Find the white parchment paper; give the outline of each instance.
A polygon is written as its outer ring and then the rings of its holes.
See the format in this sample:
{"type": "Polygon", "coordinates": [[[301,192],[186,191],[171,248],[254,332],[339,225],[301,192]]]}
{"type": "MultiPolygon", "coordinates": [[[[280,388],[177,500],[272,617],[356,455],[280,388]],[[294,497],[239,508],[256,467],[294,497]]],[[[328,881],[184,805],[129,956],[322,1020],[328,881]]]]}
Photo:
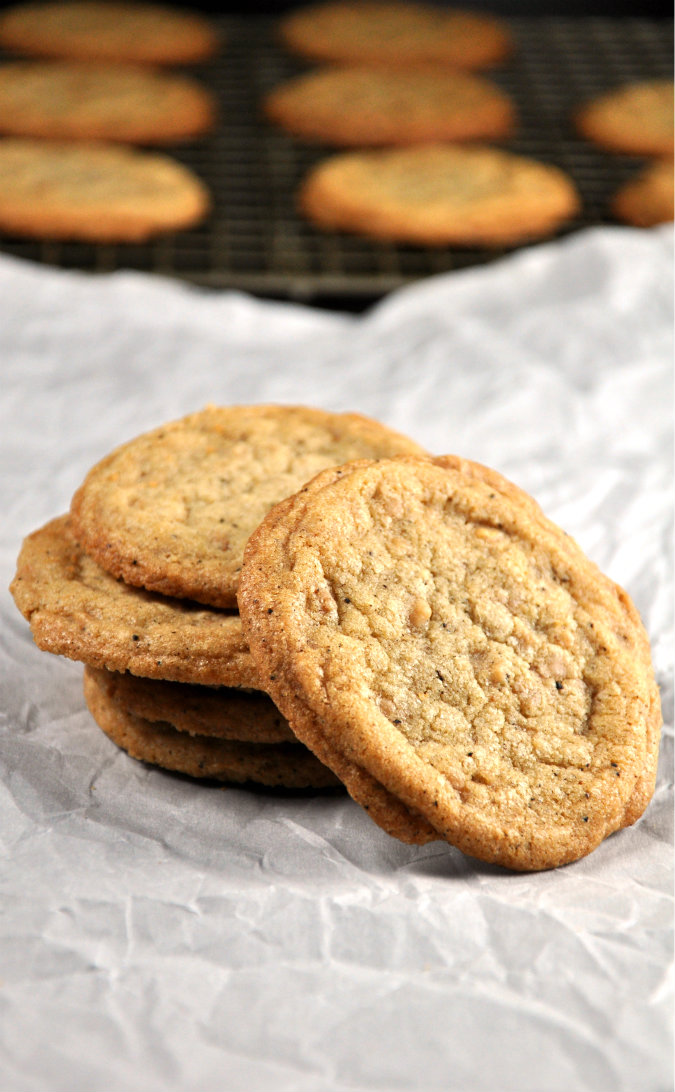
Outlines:
{"type": "Polygon", "coordinates": [[[431,279],[395,294],[364,316],[346,316],[203,291],[126,272],[94,278],[0,259],[1,470],[0,829],[2,852],[0,939],[0,1088],[5,1092],[346,1092],[421,1089],[466,1092],[665,1092],[672,1087],[672,356],[673,296],[670,230],[594,229],[478,269],[431,279]],[[433,452],[458,452],[493,466],[534,494],[544,509],[634,598],[650,634],[666,719],[657,792],[643,819],[571,867],[522,876],[472,861],[445,844],[409,848],[388,837],[349,799],[202,787],[133,762],[104,737],[84,708],[80,665],[38,651],[7,590],[22,537],[65,509],[88,468],[117,443],[208,403],[296,402],[368,414],[410,434],[433,452]]]}

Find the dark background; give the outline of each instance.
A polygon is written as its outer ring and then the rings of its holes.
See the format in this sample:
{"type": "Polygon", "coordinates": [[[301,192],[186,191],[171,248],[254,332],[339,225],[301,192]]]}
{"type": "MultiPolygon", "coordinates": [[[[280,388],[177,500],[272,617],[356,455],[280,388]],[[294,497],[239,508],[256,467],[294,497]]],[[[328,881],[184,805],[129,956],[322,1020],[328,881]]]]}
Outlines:
{"type": "MultiPolygon", "coordinates": [[[[617,17],[648,18],[673,18],[673,4],[662,0],[644,0],[640,3],[630,0],[492,0],[488,3],[477,3],[470,0],[457,0],[450,4],[437,5],[494,12],[494,14],[531,17],[539,15],[546,16],[554,15],[576,17],[587,15],[617,17]]],[[[265,2],[231,4],[203,1],[189,6],[198,10],[224,14],[230,13],[245,16],[272,16],[304,5],[297,2],[284,2],[280,0],[265,2]]]]}
{"type": "MultiPolygon", "coordinates": [[[[456,0],[446,5],[440,0],[426,0],[442,6],[448,6],[487,11],[504,16],[549,16],[554,15],[576,17],[587,15],[617,17],[648,18],[662,18],[669,19],[673,17],[673,4],[663,0],[644,0],[640,3],[630,0],[492,0],[488,3],[478,3],[473,0],[456,0]]],[[[229,15],[271,17],[306,4],[281,0],[264,0],[252,3],[229,3],[205,0],[195,3],[177,0],[176,6],[218,14],[229,15]]],[[[0,0],[0,9],[16,5],[16,1],[0,0]]]]}

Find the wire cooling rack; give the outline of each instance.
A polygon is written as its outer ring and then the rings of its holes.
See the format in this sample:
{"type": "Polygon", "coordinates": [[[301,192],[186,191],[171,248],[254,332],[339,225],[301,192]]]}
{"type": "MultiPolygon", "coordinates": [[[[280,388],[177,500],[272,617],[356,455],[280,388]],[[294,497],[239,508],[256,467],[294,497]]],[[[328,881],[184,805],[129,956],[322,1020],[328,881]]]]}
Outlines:
{"type": "MultiPolygon", "coordinates": [[[[167,150],[197,173],[212,190],[214,206],[208,221],[198,228],[144,244],[100,245],[0,238],[0,251],[61,267],[103,272],[126,268],[172,276],[207,286],[237,288],[258,294],[311,301],[334,300],[370,301],[401,285],[431,274],[482,264],[506,251],[465,248],[432,249],[376,243],[343,234],[318,232],[296,212],[295,197],[299,183],[311,166],[331,151],[293,140],[267,123],[261,115],[260,100],[272,87],[302,70],[302,66],[278,45],[273,21],[265,19],[223,19],[224,47],[217,58],[194,73],[214,90],[220,105],[220,122],[214,134],[196,143],[167,150]]],[[[581,102],[613,86],[634,80],[673,76],[673,22],[633,19],[536,17],[509,21],[518,46],[510,62],[489,75],[515,99],[521,121],[511,150],[563,167],[574,179],[583,200],[582,214],[564,228],[565,234],[585,226],[611,222],[607,203],[616,189],[636,168],[636,160],[601,152],[577,137],[570,120],[573,109],[581,102]]]]}

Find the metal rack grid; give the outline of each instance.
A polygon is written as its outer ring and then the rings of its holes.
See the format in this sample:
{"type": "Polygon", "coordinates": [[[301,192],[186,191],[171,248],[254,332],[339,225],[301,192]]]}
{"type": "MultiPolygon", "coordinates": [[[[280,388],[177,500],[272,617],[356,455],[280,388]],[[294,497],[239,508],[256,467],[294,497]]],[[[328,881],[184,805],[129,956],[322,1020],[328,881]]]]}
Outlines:
{"type": "MultiPolygon", "coordinates": [[[[352,236],[317,231],[296,214],[294,196],[305,171],[331,151],[294,140],[267,124],[261,116],[260,101],[269,89],[303,69],[276,44],[274,23],[267,19],[223,19],[226,43],[219,57],[195,73],[214,90],[220,104],[220,123],[213,135],[193,145],[173,148],[168,151],[197,172],[211,188],[215,206],[207,222],[195,229],[144,244],[104,245],[0,239],[0,251],[66,268],[105,272],[124,267],[176,277],[207,286],[236,288],[266,295],[318,301],[329,297],[372,300],[403,284],[431,274],[485,263],[505,251],[458,248],[431,249],[375,243],[352,236]]],[[[636,160],[601,152],[576,136],[570,119],[574,106],[616,84],[655,77],[671,77],[673,69],[673,22],[633,19],[537,17],[510,20],[518,48],[508,64],[489,73],[516,101],[520,122],[512,150],[560,166],[571,174],[583,198],[581,217],[564,227],[566,234],[587,225],[611,222],[607,210],[609,197],[636,168],[636,160]]]]}

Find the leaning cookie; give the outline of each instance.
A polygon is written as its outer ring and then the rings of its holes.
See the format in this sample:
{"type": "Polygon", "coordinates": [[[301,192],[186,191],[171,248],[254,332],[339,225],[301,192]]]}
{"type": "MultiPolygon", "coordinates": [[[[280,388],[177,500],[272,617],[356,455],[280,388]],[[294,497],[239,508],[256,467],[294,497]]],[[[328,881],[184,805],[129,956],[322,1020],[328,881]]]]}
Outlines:
{"type": "Polygon", "coordinates": [[[403,67],[437,63],[454,68],[478,69],[500,63],[511,53],[513,46],[512,36],[505,23],[491,15],[457,9],[443,9],[422,3],[389,1],[355,3],[348,0],[315,4],[287,14],[280,23],[280,36],[289,50],[317,61],[403,67]]]}
{"type": "Polygon", "coordinates": [[[263,102],[267,118],[294,136],[307,140],[345,146],[401,145],[434,141],[502,140],[512,135],[515,122],[515,110],[512,100],[496,84],[468,73],[435,68],[430,70],[395,70],[348,66],[322,69],[295,78],[275,88],[263,102]]]}
{"type": "Polygon", "coordinates": [[[673,119],[674,101],[672,80],[660,79],[627,84],[614,88],[584,105],[576,114],[576,126],[581,135],[606,150],[617,153],[644,156],[665,156],[674,154],[674,123],[673,119]]]}
{"type": "Polygon", "coordinates": [[[611,206],[612,214],[618,219],[630,225],[638,227],[649,227],[673,221],[675,199],[673,162],[670,157],[649,163],[619,189],[612,199],[611,206]]]}
{"type": "Polygon", "coordinates": [[[302,212],[316,225],[327,230],[344,230],[376,239],[431,246],[461,245],[488,247],[511,245],[550,235],[579,212],[580,201],[572,180],[557,167],[492,148],[432,144],[405,148],[344,153],[330,157],[311,170],[300,189],[298,203],[302,212]]]}
{"type": "Polygon", "coordinates": [[[329,764],[331,747],[454,845],[472,855],[517,869],[546,869],[578,859],[642,812],[653,790],[660,721],[659,704],[646,635],[633,605],[532,502],[463,461],[449,457],[435,460],[400,459],[355,465],[321,475],[306,493],[286,502],[281,518],[273,512],[249,540],[240,590],[241,618],[265,685],[297,734],[329,764]],[[329,528],[340,525],[339,552],[329,528]],[[327,741],[325,754],[313,744],[327,741]]]}
{"type": "MultiPolygon", "coordinates": [[[[377,824],[390,835],[410,844],[423,844],[442,837],[414,808],[408,807],[361,766],[346,756],[340,748],[340,741],[324,730],[320,717],[293,694],[294,727],[317,756],[336,773],[355,801],[363,807],[377,824]]],[[[658,689],[653,685],[647,722],[645,761],[620,823],[621,828],[630,825],[642,815],[654,792],[659,753],[661,714],[658,689]]],[[[508,503],[526,511],[532,520],[545,519],[539,506],[533,498],[490,468],[464,459],[445,457],[443,462],[458,469],[469,479],[476,478],[496,493],[502,494],[508,503]]],[[[278,538],[286,536],[303,518],[305,502],[316,492],[345,473],[345,468],[337,468],[318,475],[314,480],[303,487],[300,496],[292,497],[276,506],[265,521],[266,535],[278,538]]],[[[651,675],[651,654],[648,640],[638,621],[636,652],[640,657],[645,674],[651,675]]],[[[266,677],[264,665],[260,671],[264,684],[266,677]]],[[[258,604],[254,597],[252,610],[257,610],[258,604]]],[[[356,462],[348,469],[356,469],[356,462]]]]}
{"type": "MultiPolygon", "coordinates": [[[[417,810],[408,807],[365,769],[342,752],[339,742],[323,729],[321,720],[295,693],[292,697],[294,724],[298,733],[318,757],[336,773],[353,798],[383,830],[393,837],[410,844],[424,844],[442,837],[417,810]]],[[[284,536],[302,519],[304,504],[314,493],[330,481],[337,480],[344,472],[343,467],[322,473],[304,486],[299,496],[290,497],[278,504],[265,520],[266,535],[274,537],[284,536]]],[[[535,514],[541,514],[536,502],[521,490],[487,467],[463,460],[462,469],[466,474],[478,476],[496,490],[508,489],[508,496],[518,504],[527,504],[535,514]]],[[[258,606],[257,600],[253,594],[250,609],[255,612],[258,606]]],[[[265,664],[261,670],[262,686],[267,678],[265,664]]]]}
{"type": "Polygon", "coordinates": [[[379,423],[357,414],[328,412],[303,406],[262,405],[210,407],[132,439],[101,460],[89,473],[71,502],[73,532],[87,553],[108,571],[132,584],[168,595],[186,597],[219,607],[234,606],[245,541],[272,505],[295,491],[320,470],[356,458],[422,452],[420,445],[379,423]]]}
{"type": "Polygon", "coordinates": [[[304,747],[298,743],[261,744],[240,742],[182,733],[166,723],[152,722],[128,713],[111,699],[99,675],[84,669],[84,696],[93,718],[108,737],[133,758],[170,771],[178,772],[197,778],[239,783],[252,782],[267,786],[294,789],[317,788],[339,788],[340,783],[333,773],[325,767],[304,747]]]}
{"type": "Polygon", "coordinates": [[[61,140],[95,140],[150,144],[162,144],[187,140],[203,134],[213,126],[216,112],[214,97],[201,84],[184,76],[136,66],[56,61],[16,61],[0,66],[0,133],[6,135],[61,140]]]}
{"type": "Polygon", "coordinates": [[[7,50],[33,56],[146,64],[190,64],[212,57],[218,46],[218,36],[213,24],[201,14],[150,3],[116,2],[112,0],[61,0],[42,2],[36,1],[10,7],[0,15],[0,46],[7,50]]]}
{"type": "Polygon", "coordinates": [[[199,685],[149,679],[127,673],[88,668],[89,674],[96,674],[99,682],[113,702],[126,712],[151,722],[166,722],[177,730],[190,734],[253,743],[298,742],[287,722],[265,693],[229,687],[212,688],[199,685]]]}
{"type": "Polygon", "coordinates": [[[167,156],[110,144],[49,142],[27,138],[8,138],[0,141],[0,231],[13,235],[47,239],[69,239],[94,242],[138,242],[159,235],[186,229],[200,222],[208,212],[210,199],[207,189],[192,171],[167,156]]]}
{"type": "Polygon", "coordinates": [[[112,671],[129,672],[148,678],[216,686],[262,688],[236,611],[212,611],[189,601],[169,599],[125,584],[106,573],[79,548],[70,534],[68,517],[59,517],[26,537],[18,557],[16,573],[10,589],[19,610],[29,622],[35,643],[43,650],[112,671]]]}

